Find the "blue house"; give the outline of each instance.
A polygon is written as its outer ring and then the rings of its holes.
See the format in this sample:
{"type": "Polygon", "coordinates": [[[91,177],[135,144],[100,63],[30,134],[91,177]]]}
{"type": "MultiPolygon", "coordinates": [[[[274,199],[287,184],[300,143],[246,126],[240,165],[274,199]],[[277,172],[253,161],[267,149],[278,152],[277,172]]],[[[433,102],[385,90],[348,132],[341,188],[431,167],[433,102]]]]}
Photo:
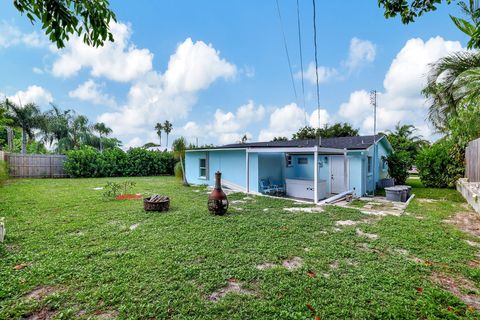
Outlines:
{"type": "Polygon", "coordinates": [[[345,137],[299,140],[231,144],[213,148],[189,150],[186,153],[186,162],[185,167],[187,180],[191,183],[198,184],[214,185],[214,175],[216,171],[222,172],[222,184],[228,188],[254,194],[265,193],[270,185],[279,187],[285,190],[286,196],[295,198],[308,199],[316,203],[329,196],[351,190],[357,197],[372,193],[376,184],[379,180],[387,177],[387,164],[381,159],[393,151],[391,146],[386,137],[382,135],[370,136],[345,137]]]}

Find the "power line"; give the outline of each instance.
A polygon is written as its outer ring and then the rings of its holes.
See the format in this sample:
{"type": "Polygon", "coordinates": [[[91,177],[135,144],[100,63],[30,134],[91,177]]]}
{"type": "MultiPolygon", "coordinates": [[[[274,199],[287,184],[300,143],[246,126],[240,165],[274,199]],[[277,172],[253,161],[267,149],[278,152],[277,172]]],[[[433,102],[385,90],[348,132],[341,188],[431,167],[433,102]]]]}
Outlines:
{"type": "Polygon", "coordinates": [[[317,109],[318,125],[320,129],[320,119],[321,121],[320,114],[320,108],[319,87],[319,83],[318,68],[317,47],[317,41],[316,20],[316,5],[315,0],[313,0],[313,19],[314,39],[315,60],[316,85],[317,103],[317,109]]]}
{"type": "Polygon", "coordinates": [[[301,28],[300,15],[299,0],[296,1],[297,9],[297,19],[298,35],[299,51],[300,57],[301,77],[302,92],[303,100],[303,108],[305,119],[304,118],[305,124],[307,123],[305,110],[306,109],[305,92],[304,83],[304,79],[303,58],[302,47],[301,28]]]}
{"type": "Polygon", "coordinates": [[[285,32],[283,26],[283,22],[280,9],[278,0],[276,0],[276,3],[277,11],[280,22],[283,38],[284,46],[287,58],[290,74],[294,93],[296,102],[298,103],[298,98],[296,89],[295,84],[289,53],[286,39],[285,32]]]}

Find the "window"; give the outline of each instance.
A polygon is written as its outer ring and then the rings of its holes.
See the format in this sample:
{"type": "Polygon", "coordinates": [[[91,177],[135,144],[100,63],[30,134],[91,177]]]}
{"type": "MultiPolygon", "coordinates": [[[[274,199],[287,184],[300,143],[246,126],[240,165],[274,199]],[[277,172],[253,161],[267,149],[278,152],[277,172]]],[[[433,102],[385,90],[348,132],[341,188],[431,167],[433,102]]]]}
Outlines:
{"type": "Polygon", "coordinates": [[[208,172],[207,169],[207,160],[206,158],[203,158],[199,159],[199,177],[202,178],[206,179],[207,177],[208,172]]]}
{"type": "Polygon", "coordinates": [[[372,173],[372,157],[370,156],[369,155],[367,165],[368,173],[372,173]]]}
{"type": "Polygon", "coordinates": [[[383,171],[387,171],[388,170],[387,161],[384,159],[382,159],[382,167],[383,171]]]}
{"type": "Polygon", "coordinates": [[[288,154],[287,154],[285,158],[286,158],[286,167],[292,167],[292,156],[288,154]]]}
{"type": "Polygon", "coordinates": [[[299,157],[297,161],[298,164],[300,165],[304,165],[308,164],[308,158],[306,157],[299,157]]]}

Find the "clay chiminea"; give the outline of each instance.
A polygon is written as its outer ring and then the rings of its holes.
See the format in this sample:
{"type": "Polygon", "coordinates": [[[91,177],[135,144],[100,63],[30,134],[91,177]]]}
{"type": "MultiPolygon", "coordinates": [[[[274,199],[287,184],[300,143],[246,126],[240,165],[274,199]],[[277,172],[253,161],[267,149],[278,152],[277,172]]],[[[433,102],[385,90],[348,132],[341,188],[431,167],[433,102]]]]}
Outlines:
{"type": "Polygon", "coordinates": [[[208,198],[208,208],[211,213],[217,215],[224,215],[227,211],[229,202],[226,195],[222,189],[221,184],[221,172],[217,171],[215,174],[215,186],[208,198]]]}

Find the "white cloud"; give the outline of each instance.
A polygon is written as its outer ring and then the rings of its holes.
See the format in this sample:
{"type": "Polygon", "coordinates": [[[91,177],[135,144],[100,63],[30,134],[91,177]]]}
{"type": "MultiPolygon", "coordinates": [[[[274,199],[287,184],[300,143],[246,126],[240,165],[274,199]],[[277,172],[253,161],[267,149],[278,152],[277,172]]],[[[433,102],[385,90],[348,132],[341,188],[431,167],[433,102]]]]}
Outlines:
{"type": "MultiPolygon", "coordinates": [[[[378,94],[377,127],[379,131],[391,130],[397,122],[412,124],[418,127],[421,134],[428,138],[433,135],[426,122],[427,106],[421,92],[426,83],[425,76],[428,70],[428,65],[453,52],[463,50],[461,44],[457,41],[447,41],[440,37],[436,37],[425,41],[417,38],[408,40],[405,45],[393,60],[384,80],[384,90],[378,94]]],[[[352,93],[348,102],[342,104],[338,112],[339,116],[359,127],[362,134],[371,134],[373,130],[373,108],[370,104],[369,92],[365,90],[360,90],[352,93]]]]}
{"type": "Polygon", "coordinates": [[[106,123],[113,129],[116,134],[124,135],[146,133],[151,130],[156,122],[166,120],[172,120],[185,118],[197,100],[197,93],[201,90],[208,88],[213,82],[221,78],[230,79],[236,75],[236,66],[220,58],[218,51],[201,41],[194,42],[189,38],[178,46],[176,52],[171,55],[167,70],[162,74],[155,71],[150,71],[142,77],[134,82],[129,91],[126,104],[117,112],[105,113],[99,116],[98,120],[106,123]]]}
{"type": "Polygon", "coordinates": [[[236,112],[226,112],[221,109],[217,109],[214,115],[213,121],[203,126],[199,125],[195,122],[191,121],[187,122],[184,126],[175,132],[175,134],[184,136],[191,141],[195,140],[197,138],[207,138],[220,144],[225,144],[237,142],[246,134],[250,141],[252,138],[252,134],[247,129],[249,125],[262,120],[265,114],[265,109],[262,105],[256,106],[253,101],[249,101],[248,103],[237,108],[236,112]]]}
{"type": "Polygon", "coordinates": [[[86,68],[90,69],[90,74],[95,77],[104,77],[111,80],[123,82],[127,82],[138,78],[151,70],[152,66],[153,54],[147,49],[138,49],[130,40],[132,32],[130,26],[126,24],[111,22],[110,28],[115,40],[114,42],[106,42],[104,46],[98,47],[94,47],[86,45],[81,37],[72,36],[64,49],[57,51],[58,55],[58,59],[54,62],[52,70],[53,74],[58,77],[70,77],[76,75],[82,68],[86,68]]]}
{"type": "MultiPolygon", "coordinates": [[[[258,141],[269,141],[278,136],[290,138],[299,129],[305,126],[307,118],[309,122],[308,124],[315,127],[318,127],[318,114],[316,110],[309,115],[294,103],[292,103],[283,107],[275,109],[271,114],[268,128],[260,130],[258,141]]],[[[329,121],[329,117],[328,112],[321,108],[320,113],[322,126],[329,121]]]]}
{"type": "Polygon", "coordinates": [[[347,59],[344,63],[347,68],[351,71],[358,68],[362,67],[364,64],[374,62],[376,55],[376,46],[371,41],[359,39],[355,37],[351,39],[349,51],[349,55],[347,59]]]}
{"type": "Polygon", "coordinates": [[[38,48],[47,46],[48,42],[44,36],[36,32],[26,33],[23,32],[15,26],[3,20],[0,24],[0,48],[8,48],[13,46],[24,45],[30,47],[34,47],[38,48]]]}
{"type": "Polygon", "coordinates": [[[35,103],[40,106],[44,106],[53,101],[53,97],[49,91],[40,86],[35,85],[31,85],[24,91],[20,90],[13,95],[7,98],[17,104],[25,105],[28,103],[35,103]]]}
{"type": "Polygon", "coordinates": [[[143,146],[145,144],[143,140],[139,137],[135,137],[131,139],[121,147],[125,150],[127,150],[131,148],[143,146]]]}
{"type": "MultiPolygon", "coordinates": [[[[331,118],[326,109],[320,109],[320,127],[322,127],[326,124],[331,122],[331,118]]],[[[314,110],[316,111],[313,111],[309,118],[309,125],[312,127],[317,128],[319,127],[318,110],[314,110]]]]}
{"type": "MultiPolygon", "coordinates": [[[[323,66],[319,66],[318,69],[318,73],[319,83],[324,83],[330,80],[338,75],[338,71],[336,69],[323,66]]],[[[315,65],[312,61],[306,69],[303,74],[305,80],[308,81],[313,84],[316,84],[316,80],[315,65]]],[[[296,72],[295,77],[298,79],[302,78],[301,77],[301,71],[297,73],[296,72]]]]}
{"type": "Polygon", "coordinates": [[[208,45],[201,41],[194,43],[189,37],[185,41],[178,46],[175,54],[170,57],[167,70],[164,75],[165,85],[166,91],[175,94],[181,92],[194,92],[202,89],[206,89],[213,82],[218,78],[222,77],[226,79],[234,77],[237,71],[235,66],[220,58],[220,52],[214,49],[211,44],[208,45]]]}
{"type": "Polygon", "coordinates": [[[103,105],[111,107],[115,107],[116,103],[114,97],[107,94],[102,93],[102,88],[104,85],[97,84],[96,82],[90,79],[85,82],[77,87],[76,89],[69,92],[70,97],[79,99],[84,101],[88,101],[98,105],[103,105]]]}

